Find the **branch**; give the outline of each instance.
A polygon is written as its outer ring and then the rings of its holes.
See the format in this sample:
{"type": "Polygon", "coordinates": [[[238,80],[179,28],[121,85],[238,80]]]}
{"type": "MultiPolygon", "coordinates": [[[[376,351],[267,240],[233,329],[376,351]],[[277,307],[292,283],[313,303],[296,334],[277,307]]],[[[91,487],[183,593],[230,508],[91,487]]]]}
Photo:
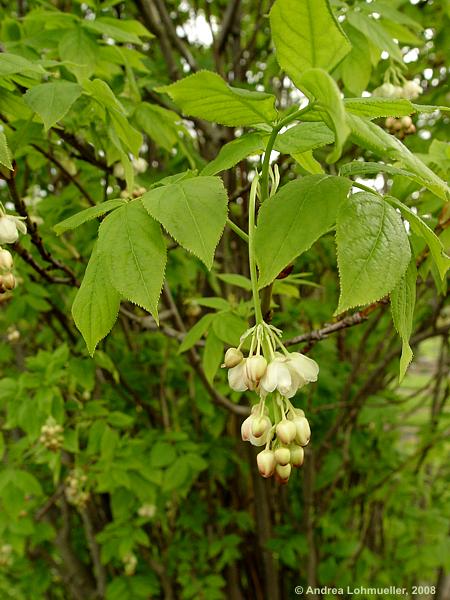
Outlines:
{"type": "Polygon", "coordinates": [[[62,284],[72,286],[74,285],[72,280],[66,278],[56,277],[50,274],[45,268],[40,266],[28,250],[26,250],[18,241],[12,245],[12,247],[16,253],[26,262],[40,275],[47,281],[50,283],[58,284],[62,284]]]}
{"type": "MultiPolygon", "coordinates": [[[[165,34],[170,38],[173,46],[187,62],[190,68],[194,72],[198,70],[197,64],[189,49],[178,35],[165,5],[164,0],[153,0],[158,12],[165,30],[165,34]]],[[[141,0],[144,2],[148,2],[148,0],[141,0]]]]}
{"type": "Polygon", "coordinates": [[[228,3],[227,8],[225,12],[217,42],[217,53],[222,54],[226,45],[227,39],[233,27],[234,22],[238,14],[238,10],[241,0],[233,0],[228,3]]]}

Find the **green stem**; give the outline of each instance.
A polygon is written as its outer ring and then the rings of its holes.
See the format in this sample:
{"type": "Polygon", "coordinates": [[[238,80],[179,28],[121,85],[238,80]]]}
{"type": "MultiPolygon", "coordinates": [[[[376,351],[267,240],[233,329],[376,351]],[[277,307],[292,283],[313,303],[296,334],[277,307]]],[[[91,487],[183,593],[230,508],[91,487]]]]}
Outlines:
{"type": "Polygon", "coordinates": [[[359,188],[360,189],[378,196],[382,197],[382,196],[378,191],[371,188],[365,185],[355,181],[354,182],[353,180],[352,185],[359,188]]]}
{"type": "Polygon", "coordinates": [[[270,136],[265,150],[261,174],[261,203],[269,197],[269,174],[270,158],[278,133],[281,128],[280,124],[274,127],[270,136]]]}
{"type": "Polygon", "coordinates": [[[257,274],[255,252],[254,242],[255,228],[256,198],[257,194],[258,176],[256,176],[252,183],[250,194],[249,205],[248,232],[249,262],[249,267],[252,287],[252,291],[255,315],[255,320],[257,325],[263,322],[262,312],[261,310],[257,280],[257,274]]]}
{"type": "Polygon", "coordinates": [[[249,240],[249,236],[236,224],[228,218],[227,221],[228,226],[242,239],[243,239],[247,244],[249,240]]]}

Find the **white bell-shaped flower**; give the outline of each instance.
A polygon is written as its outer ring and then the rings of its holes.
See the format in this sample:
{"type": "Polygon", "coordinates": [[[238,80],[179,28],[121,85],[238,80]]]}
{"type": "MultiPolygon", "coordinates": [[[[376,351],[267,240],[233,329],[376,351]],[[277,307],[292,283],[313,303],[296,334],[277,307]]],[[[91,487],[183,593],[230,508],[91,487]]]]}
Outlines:
{"type": "Polygon", "coordinates": [[[412,100],[417,99],[423,91],[422,87],[415,81],[411,80],[410,81],[406,81],[402,89],[403,93],[403,97],[412,100]]]}
{"type": "Polygon", "coordinates": [[[276,465],[275,455],[273,451],[267,449],[260,452],[257,456],[257,463],[260,474],[264,477],[267,478],[272,476],[274,472],[276,465]]]}
{"type": "Polygon", "coordinates": [[[25,225],[19,218],[12,215],[2,214],[0,217],[0,244],[10,244],[14,243],[18,240],[19,236],[19,232],[25,234],[26,234],[27,230],[25,225]]]}
{"type": "Polygon", "coordinates": [[[233,367],[229,369],[228,374],[228,381],[231,388],[235,391],[243,392],[249,389],[248,381],[246,371],[246,359],[243,359],[240,363],[233,367]]]}
{"type": "Polygon", "coordinates": [[[284,357],[280,356],[276,356],[268,365],[265,374],[262,378],[260,384],[261,393],[266,394],[272,392],[276,389],[283,395],[286,396],[291,391],[292,383],[292,377],[284,357]]]}
{"type": "Polygon", "coordinates": [[[294,352],[295,353],[290,353],[287,359],[287,365],[290,372],[293,384],[292,388],[295,388],[294,395],[298,389],[302,387],[307,383],[313,382],[317,381],[319,370],[319,366],[315,361],[300,353],[294,352]]]}

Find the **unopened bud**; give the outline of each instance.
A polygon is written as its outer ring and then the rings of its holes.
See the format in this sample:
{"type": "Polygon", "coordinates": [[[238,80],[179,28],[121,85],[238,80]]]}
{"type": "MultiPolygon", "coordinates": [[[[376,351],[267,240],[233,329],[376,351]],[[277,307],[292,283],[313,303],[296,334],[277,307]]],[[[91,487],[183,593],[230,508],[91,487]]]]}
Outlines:
{"type": "Polygon", "coordinates": [[[302,446],[306,446],[309,442],[311,434],[311,432],[308,420],[304,417],[297,417],[294,421],[296,432],[295,440],[302,446]]]}
{"type": "Polygon", "coordinates": [[[274,452],[270,450],[264,450],[257,455],[257,463],[260,474],[264,477],[267,478],[273,475],[275,468],[276,464],[274,452]]]}
{"type": "Polygon", "coordinates": [[[252,424],[254,417],[253,415],[248,416],[243,422],[241,426],[241,437],[243,441],[249,441],[251,432],[252,432],[252,424]]]}
{"type": "Polygon", "coordinates": [[[8,250],[2,249],[0,249],[0,268],[8,271],[12,269],[13,265],[13,259],[11,254],[8,250]]]}
{"type": "Polygon", "coordinates": [[[291,459],[291,454],[289,449],[284,447],[280,447],[275,450],[275,458],[278,465],[288,465],[291,459]]]}
{"type": "Polygon", "coordinates": [[[403,127],[403,128],[407,129],[408,128],[412,125],[412,120],[410,116],[405,116],[401,118],[401,123],[403,127]]]}
{"type": "Polygon", "coordinates": [[[291,466],[292,465],[289,464],[285,465],[277,465],[276,468],[276,472],[279,478],[282,483],[287,483],[291,473],[291,466]]]}
{"type": "Polygon", "coordinates": [[[389,117],[385,119],[385,124],[387,128],[392,128],[396,121],[397,120],[393,117],[389,117]]]}
{"type": "Polygon", "coordinates": [[[253,417],[251,428],[252,435],[256,437],[259,437],[266,433],[271,426],[271,420],[266,416],[261,417],[253,417]]]}
{"type": "Polygon", "coordinates": [[[280,441],[287,445],[288,445],[295,439],[296,435],[296,426],[293,421],[283,420],[277,425],[276,430],[276,434],[280,441]]]}
{"type": "Polygon", "coordinates": [[[265,358],[261,355],[255,355],[248,358],[246,364],[246,371],[248,379],[252,381],[253,383],[258,384],[260,380],[264,375],[266,371],[267,367],[267,362],[265,358]]]}
{"type": "Polygon", "coordinates": [[[243,360],[243,355],[241,351],[236,348],[230,348],[225,352],[224,362],[222,366],[223,367],[231,368],[236,366],[243,360]]]}
{"type": "Polygon", "coordinates": [[[298,445],[295,444],[290,447],[290,461],[293,467],[299,467],[303,465],[304,459],[304,451],[302,447],[298,445]]]}
{"type": "Polygon", "coordinates": [[[14,275],[11,273],[6,273],[6,274],[0,277],[1,283],[5,289],[6,290],[12,290],[14,289],[16,285],[16,281],[14,275]]]}

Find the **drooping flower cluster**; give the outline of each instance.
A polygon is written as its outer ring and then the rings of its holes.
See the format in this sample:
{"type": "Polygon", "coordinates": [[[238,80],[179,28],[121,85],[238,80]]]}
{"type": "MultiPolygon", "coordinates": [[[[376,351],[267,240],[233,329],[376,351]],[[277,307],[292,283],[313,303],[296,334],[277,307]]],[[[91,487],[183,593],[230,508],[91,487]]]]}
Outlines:
{"type": "Polygon", "coordinates": [[[384,83],[373,91],[373,96],[388,98],[403,98],[411,100],[416,100],[423,91],[421,86],[415,80],[406,80],[402,86],[393,84],[388,82],[384,83]]]}
{"type": "Polygon", "coordinates": [[[389,132],[394,135],[401,140],[402,140],[408,135],[414,134],[416,132],[416,128],[412,121],[411,117],[405,116],[400,118],[390,117],[386,118],[385,125],[389,132]]]}
{"type": "Polygon", "coordinates": [[[65,480],[65,495],[68,502],[79,509],[84,509],[86,506],[90,496],[89,492],[85,488],[87,480],[87,476],[78,469],[73,469],[65,480]]]}
{"type": "Polygon", "coordinates": [[[39,441],[44,447],[51,451],[56,452],[62,447],[63,443],[63,434],[64,430],[63,427],[56,423],[55,419],[53,417],[49,417],[46,422],[41,429],[39,441]]]}
{"type": "Polygon", "coordinates": [[[13,244],[19,239],[19,233],[26,234],[27,230],[26,225],[23,223],[24,217],[19,217],[7,214],[2,205],[0,205],[0,244],[13,244]]]}
{"type": "Polygon", "coordinates": [[[230,387],[236,391],[255,390],[260,397],[259,403],[252,408],[251,415],[243,422],[241,430],[242,439],[258,447],[265,446],[264,450],[258,454],[257,461],[259,471],[264,478],[274,476],[282,483],[287,483],[293,467],[299,467],[303,464],[304,456],[303,447],[308,444],[311,433],[309,424],[303,411],[294,407],[290,400],[296,392],[310,382],[317,381],[319,367],[315,361],[297,352],[289,353],[281,341],[281,331],[273,326],[263,322],[246,331],[241,338],[239,347],[227,349],[223,366],[228,368],[228,379],[230,387]],[[244,357],[241,348],[249,337],[251,341],[249,355],[244,357]]]}

